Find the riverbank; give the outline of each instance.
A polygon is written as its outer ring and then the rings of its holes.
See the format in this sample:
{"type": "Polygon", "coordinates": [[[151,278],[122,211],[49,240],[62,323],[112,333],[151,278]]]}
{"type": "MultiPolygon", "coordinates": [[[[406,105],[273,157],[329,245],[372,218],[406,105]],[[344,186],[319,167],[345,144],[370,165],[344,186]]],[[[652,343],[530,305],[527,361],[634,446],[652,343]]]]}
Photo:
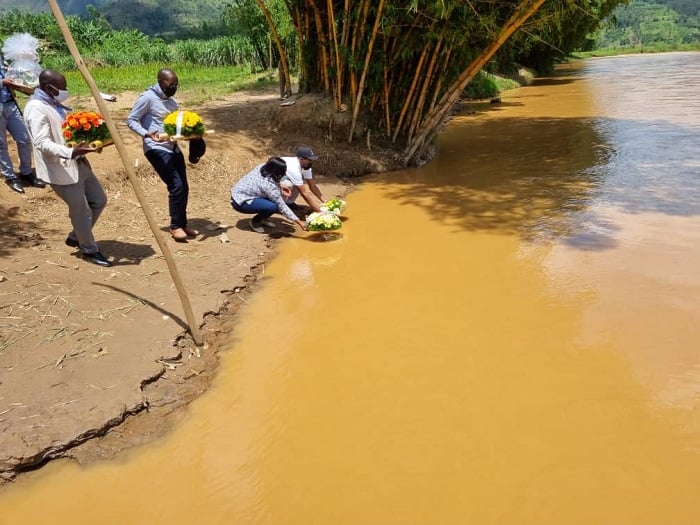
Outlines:
{"type": "MultiPolygon", "coordinates": [[[[231,349],[237,316],[261,278],[278,242],[292,232],[281,223],[264,236],[250,231],[245,217],[232,210],[227,199],[231,185],[251,168],[273,154],[292,155],[299,145],[310,144],[320,156],[313,169],[325,196],[346,195],[356,176],[399,168],[395,155],[371,144],[352,145],[341,139],[347,114],[333,113],[331,100],[314,96],[297,97],[292,105],[281,106],[276,90],[236,93],[196,107],[189,106],[186,92],[180,98],[182,108],[196,110],[215,133],[209,137],[206,156],[196,165],[187,165],[191,190],[189,208],[191,224],[201,235],[185,244],[170,244],[205,341],[203,349],[194,346],[186,330],[186,320],[174,285],[114,147],[90,159],[107,192],[110,201],[95,230],[102,251],[116,262],[112,268],[101,268],[82,261],[63,242],[70,228],[65,206],[50,189],[27,188],[21,196],[3,185],[0,206],[0,294],[0,483],[56,458],[71,457],[83,463],[114,456],[120,450],[162,436],[182,414],[180,409],[205,390],[216,371],[219,353],[231,349]]],[[[122,124],[138,93],[120,93],[112,107],[146,197],[167,236],[167,191],[143,156],[139,139],[122,124]]],[[[72,101],[76,107],[93,107],[90,100],[72,101]]]]}

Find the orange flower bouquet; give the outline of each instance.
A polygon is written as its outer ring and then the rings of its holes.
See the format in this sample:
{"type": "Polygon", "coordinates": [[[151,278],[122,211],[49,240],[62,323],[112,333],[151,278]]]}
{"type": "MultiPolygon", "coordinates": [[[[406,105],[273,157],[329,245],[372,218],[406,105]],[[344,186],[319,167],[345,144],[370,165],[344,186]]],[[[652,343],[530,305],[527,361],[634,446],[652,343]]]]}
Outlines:
{"type": "Polygon", "coordinates": [[[104,146],[113,143],[111,136],[104,119],[102,115],[98,113],[89,111],[81,111],[68,114],[63,124],[63,135],[67,144],[72,147],[82,142],[88,143],[90,147],[100,150],[104,146]]]}

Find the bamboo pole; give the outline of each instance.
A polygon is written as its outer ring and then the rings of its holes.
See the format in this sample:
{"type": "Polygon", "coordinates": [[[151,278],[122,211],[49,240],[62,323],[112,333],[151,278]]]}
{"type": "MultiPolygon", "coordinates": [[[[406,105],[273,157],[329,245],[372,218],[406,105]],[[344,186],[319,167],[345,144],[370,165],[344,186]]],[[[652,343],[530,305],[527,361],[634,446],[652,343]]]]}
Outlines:
{"type": "Polygon", "coordinates": [[[419,95],[413,112],[413,116],[410,122],[407,137],[407,142],[410,142],[417,126],[421,119],[428,90],[433,81],[435,67],[442,46],[444,35],[444,30],[435,46],[435,47],[423,81],[423,86],[419,95]]]}
{"type": "MultiPolygon", "coordinates": [[[[280,74],[281,78],[281,83],[285,87],[282,89],[281,98],[292,96],[292,89],[290,73],[287,59],[283,44],[275,26],[271,15],[269,11],[262,0],[256,0],[268,24],[271,33],[277,46],[280,59],[280,65],[282,70],[280,74]]],[[[270,38],[269,50],[270,56],[270,68],[272,68],[272,43],[270,38]]]]}
{"type": "Polygon", "coordinates": [[[56,0],[48,0],[49,5],[55,17],[77,66],[88,85],[98,107],[104,118],[129,179],[149,225],[165,259],[172,278],[179,295],[192,337],[197,346],[203,346],[203,340],[197,324],[183,283],[181,279],[171,252],[159,230],[158,225],[148,204],[128,157],[127,151],[105,103],[100,96],[100,92],[93,79],[81,56],[56,0]]]}
{"type": "Polygon", "coordinates": [[[404,160],[407,164],[411,162],[416,154],[420,152],[424,144],[435,136],[439,128],[458,99],[463,90],[479,71],[491,58],[511,35],[516,31],[541,7],[545,0],[520,0],[515,9],[499,33],[476,59],[471,62],[462,72],[458,78],[449,86],[433,110],[425,116],[418,133],[408,145],[405,151],[404,160]]]}
{"type": "Polygon", "coordinates": [[[333,4],[332,0],[327,0],[328,17],[329,27],[329,33],[332,39],[335,54],[336,84],[335,97],[336,101],[335,108],[337,112],[340,108],[342,103],[342,92],[343,70],[339,49],[336,22],[334,12],[333,4]]]}
{"type": "Polygon", "coordinates": [[[329,70],[329,53],[332,57],[332,54],[328,48],[328,39],[325,33],[320,10],[314,0],[309,0],[310,7],[313,12],[314,24],[316,28],[316,32],[319,46],[321,50],[320,64],[318,66],[325,93],[327,94],[331,93],[329,70]]]}
{"type": "Polygon", "coordinates": [[[367,74],[369,67],[375,40],[378,33],[381,22],[382,13],[384,5],[384,0],[379,0],[379,4],[377,8],[376,17],[365,58],[364,66],[359,83],[355,101],[348,139],[349,144],[352,140],[358,117],[363,93],[366,81],[367,74]]]}
{"type": "Polygon", "coordinates": [[[394,131],[392,139],[392,143],[396,142],[398,136],[402,128],[402,125],[408,109],[412,103],[415,90],[418,83],[424,62],[426,58],[429,47],[429,42],[422,51],[417,64],[408,93],[407,94],[397,122],[394,128],[394,131]]]}

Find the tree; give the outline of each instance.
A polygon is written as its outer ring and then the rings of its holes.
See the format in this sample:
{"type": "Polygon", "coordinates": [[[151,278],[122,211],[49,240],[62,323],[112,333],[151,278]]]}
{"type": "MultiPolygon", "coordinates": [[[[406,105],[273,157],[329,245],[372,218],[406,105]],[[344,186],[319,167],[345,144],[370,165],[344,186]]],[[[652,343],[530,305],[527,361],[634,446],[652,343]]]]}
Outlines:
{"type": "MultiPolygon", "coordinates": [[[[443,125],[467,84],[521,28],[525,28],[531,40],[522,40],[534,51],[535,43],[551,39],[566,48],[601,22],[596,14],[625,0],[505,0],[498,2],[486,0],[285,0],[295,26],[300,45],[300,90],[305,91],[321,91],[333,96],[338,110],[348,107],[353,111],[348,138],[351,142],[365,133],[372,133],[404,148],[404,163],[415,164],[443,125]],[[533,18],[546,2],[546,16],[533,18]]],[[[515,48],[505,48],[515,57],[515,48]]],[[[550,59],[555,53],[548,49],[550,59]]]]}
{"type": "Polygon", "coordinates": [[[286,53],[280,37],[272,17],[263,0],[256,0],[259,6],[264,15],[269,27],[270,31],[278,49],[280,60],[280,73],[281,97],[286,97],[291,96],[292,92],[291,78],[286,53]]]}

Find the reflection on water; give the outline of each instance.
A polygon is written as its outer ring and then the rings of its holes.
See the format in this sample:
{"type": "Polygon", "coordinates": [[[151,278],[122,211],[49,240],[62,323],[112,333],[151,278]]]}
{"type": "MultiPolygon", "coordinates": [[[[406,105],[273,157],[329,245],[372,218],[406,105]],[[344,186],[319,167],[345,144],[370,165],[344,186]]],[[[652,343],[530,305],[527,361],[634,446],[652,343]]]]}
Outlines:
{"type": "Polygon", "coordinates": [[[325,242],[336,241],[342,239],[343,235],[341,232],[316,232],[306,236],[307,239],[316,242],[325,242]]]}
{"type": "Polygon", "coordinates": [[[700,347],[700,218],[697,189],[700,106],[694,95],[674,88],[699,81],[700,54],[673,54],[589,61],[558,76],[506,94],[503,105],[456,119],[442,137],[443,150],[437,161],[423,168],[374,178],[349,197],[348,220],[333,242],[285,241],[279,257],[266,270],[265,288],[252,299],[212,390],[193,405],[187,419],[163,443],[133,451],[120,463],[104,463],[85,470],[57,463],[0,493],[0,523],[264,524],[536,524],[697,525],[700,521],[700,359],[696,350],[700,347]]]}

